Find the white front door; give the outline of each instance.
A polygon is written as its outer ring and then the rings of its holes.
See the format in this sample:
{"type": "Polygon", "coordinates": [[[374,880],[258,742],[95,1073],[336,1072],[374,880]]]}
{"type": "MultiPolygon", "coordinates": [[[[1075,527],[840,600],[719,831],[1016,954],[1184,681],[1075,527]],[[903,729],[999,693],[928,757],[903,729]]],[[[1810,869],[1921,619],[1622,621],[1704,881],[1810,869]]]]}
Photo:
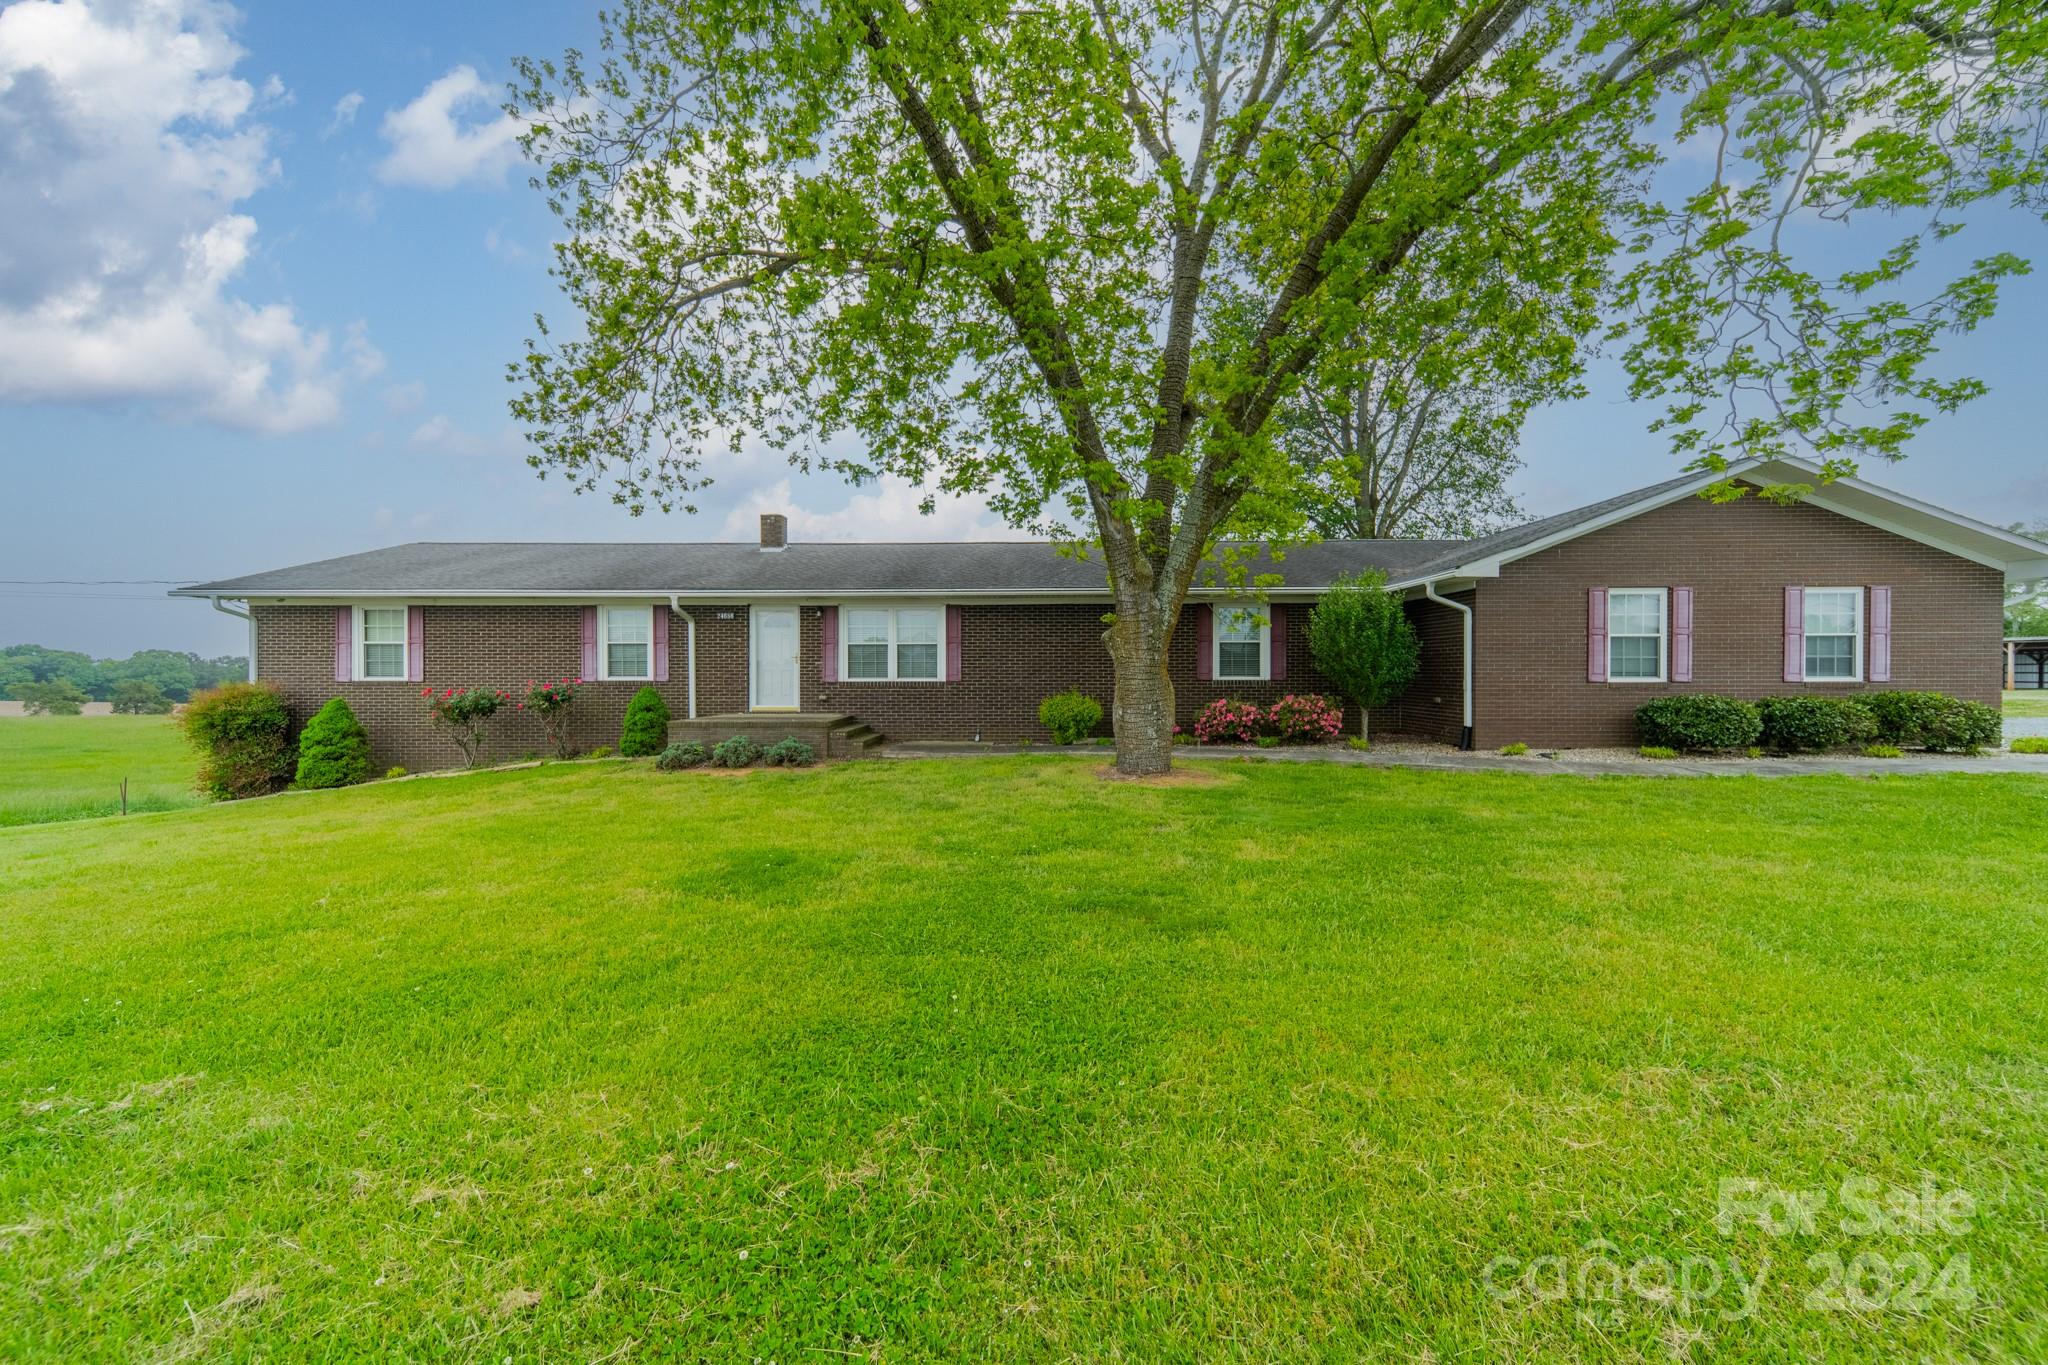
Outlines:
{"type": "Polygon", "coordinates": [[[757,608],[751,609],[751,708],[758,710],[796,710],[799,706],[799,629],[797,608],[757,608]]]}

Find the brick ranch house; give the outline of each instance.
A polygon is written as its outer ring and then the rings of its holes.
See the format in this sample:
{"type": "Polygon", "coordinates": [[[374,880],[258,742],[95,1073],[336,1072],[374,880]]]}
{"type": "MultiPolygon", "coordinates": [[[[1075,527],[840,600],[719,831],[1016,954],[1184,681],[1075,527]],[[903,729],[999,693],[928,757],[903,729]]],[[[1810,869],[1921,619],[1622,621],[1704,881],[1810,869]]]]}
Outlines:
{"type": "MultiPolygon", "coordinates": [[[[680,732],[713,739],[740,728],[772,738],[843,716],[888,739],[1043,739],[1035,711],[1044,695],[1075,687],[1109,703],[1113,673],[1099,634],[1110,599],[1101,562],[1058,555],[1045,543],[787,544],[784,517],[763,516],[760,544],[410,544],[180,589],[173,595],[247,603],[253,675],[279,685],[301,722],[333,695],[345,696],[368,729],[378,764],[449,766],[456,750],[428,724],[422,686],[521,689],[529,679],[586,678],[573,729],[581,746],[616,743],[627,699],[643,685],[662,691],[680,732]]],[[[1852,478],[1832,481],[1791,507],[1749,497],[1719,505],[1695,496],[1715,479],[1692,474],[1474,541],[1321,541],[1257,566],[1285,580],[1255,601],[1221,587],[1197,586],[1174,638],[1170,665],[1181,726],[1219,696],[1269,702],[1289,692],[1335,692],[1313,666],[1305,635],[1309,609],[1337,576],[1376,566],[1401,593],[1422,640],[1423,671],[1404,696],[1371,718],[1374,730],[1493,747],[1516,740],[1549,747],[1633,742],[1632,712],[1653,696],[1697,690],[1737,695],[1923,688],[1997,704],[2005,582],[2048,574],[2048,546],[1852,478]]],[[[493,724],[489,754],[503,759],[542,747],[536,720],[510,713],[493,724]]],[[[1817,481],[1811,465],[1782,459],[1736,466],[1753,483],[1817,481]]]]}

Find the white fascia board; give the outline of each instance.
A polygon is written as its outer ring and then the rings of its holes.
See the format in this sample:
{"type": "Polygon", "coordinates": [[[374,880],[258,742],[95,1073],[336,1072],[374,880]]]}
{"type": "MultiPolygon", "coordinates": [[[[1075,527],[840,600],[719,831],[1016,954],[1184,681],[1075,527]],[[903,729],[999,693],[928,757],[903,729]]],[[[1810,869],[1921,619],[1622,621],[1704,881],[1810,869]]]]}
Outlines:
{"type": "MultiPolygon", "coordinates": [[[[348,605],[366,601],[389,600],[418,605],[450,605],[484,603],[503,605],[553,605],[562,603],[635,602],[668,602],[672,597],[690,605],[725,605],[752,601],[810,603],[874,600],[978,601],[999,604],[1113,603],[1113,594],[1105,589],[1020,591],[1012,590],[882,589],[729,590],[679,593],[668,589],[551,591],[378,589],[374,590],[316,589],[285,593],[172,591],[169,596],[201,599],[231,598],[261,605],[348,605]]],[[[1190,600],[1305,600],[1325,595],[1329,585],[1287,585],[1266,590],[1191,589],[1190,600]]]]}

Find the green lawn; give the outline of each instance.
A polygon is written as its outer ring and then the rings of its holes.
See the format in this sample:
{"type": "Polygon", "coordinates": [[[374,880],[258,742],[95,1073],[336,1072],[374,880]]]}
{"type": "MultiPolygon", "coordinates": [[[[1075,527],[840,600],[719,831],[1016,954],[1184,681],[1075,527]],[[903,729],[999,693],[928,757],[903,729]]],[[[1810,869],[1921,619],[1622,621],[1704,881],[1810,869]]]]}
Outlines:
{"type": "Polygon", "coordinates": [[[2033,717],[2048,717],[2048,691],[2008,691],[2003,694],[2003,712],[2006,716],[2033,717]]]}
{"type": "Polygon", "coordinates": [[[712,776],[615,763],[558,765],[0,834],[0,1359],[946,1360],[2041,1359],[2048,1355],[2047,782],[2028,777],[1593,780],[1249,763],[1206,765],[1178,788],[1100,783],[1090,759],[1029,757],[712,776]],[[1848,1230],[1834,1192],[1849,1180],[1973,1201],[1913,1230],[1848,1230]],[[1829,1194],[1808,1229],[1715,1224],[1724,1180],[1829,1194]],[[1637,1270],[1636,1288],[1603,1300],[1599,1257],[1637,1270]],[[1828,1255],[1858,1265],[1853,1291],[1829,1288],[1828,1255]],[[1661,1266],[1684,1267],[1690,1297],[1667,1291],[1661,1266]]]}
{"type": "Polygon", "coordinates": [[[120,809],[119,783],[129,778],[129,811],[169,811],[203,803],[193,788],[196,760],[174,720],[167,716],[48,716],[44,717],[0,717],[0,826],[78,819],[117,813],[120,809]]]}

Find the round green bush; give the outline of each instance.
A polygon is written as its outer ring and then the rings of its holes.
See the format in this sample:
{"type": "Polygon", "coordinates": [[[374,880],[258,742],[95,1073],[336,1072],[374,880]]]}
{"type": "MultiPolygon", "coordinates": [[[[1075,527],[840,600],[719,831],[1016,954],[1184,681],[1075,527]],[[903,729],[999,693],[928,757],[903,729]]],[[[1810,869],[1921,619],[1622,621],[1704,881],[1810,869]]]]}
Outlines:
{"type": "Polygon", "coordinates": [[[1984,704],[1942,695],[1941,702],[1925,720],[1920,742],[1927,750],[1972,753],[1998,746],[2002,738],[2002,714],[1996,709],[1984,704]]]}
{"type": "Polygon", "coordinates": [[[1745,749],[1757,741],[1764,726],[1757,706],[1732,697],[1705,693],[1664,696],[1645,703],[1634,714],[1641,744],[1683,751],[1704,752],[1745,749]]]}
{"type": "Polygon", "coordinates": [[[271,684],[231,683],[193,695],[179,721],[185,734],[200,755],[199,787],[216,799],[235,799],[266,794],[284,787],[293,774],[295,758],[290,739],[291,714],[280,692],[271,684]]]}
{"type": "Polygon", "coordinates": [[[1923,744],[1930,725],[1934,723],[1945,704],[1954,700],[1938,692],[1890,691],[1860,693],[1855,699],[1871,713],[1875,726],[1874,738],[1877,742],[1897,746],[1917,746],[1923,744]]]}
{"type": "Polygon", "coordinates": [[[660,693],[651,685],[638,690],[630,701],[625,714],[619,748],[620,755],[630,757],[644,757],[661,753],[668,743],[669,710],[660,693]]]}
{"type": "Polygon", "coordinates": [[[704,745],[695,741],[686,741],[665,747],[655,760],[656,768],[665,771],[681,770],[703,766],[709,761],[710,755],[704,745]]]}
{"type": "Polygon", "coordinates": [[[371,773],[369,737],[344,698],[336,697],[325,704],[308,723],[301,735],[295,785],[301,788],[333,788],[366,781],[371,773]]]}
{"type": "Polygon", "coordinates": [[[762,761],[769,766],[804,767],[817,763],[817,754],[813,746],[792,736],[769,747],[763,755],[762,761]]]}
{"type": "Polygon", "coordinates": [[[1098,701],[1075,689],[1043,698],[1038,713],[1041,724],[1050,732],[1053,742],[1060,744],[1075,744],[1088,737],[1103,720],[1103,708],[1098,701]]]}
{"type": "Polygon", "coordinates": [[[1757,703],[1762,722],[1763,747],[1782,753],[1815,753],[1869,741],[1876,736],[1876,723],[1870,711],[1856,700],[1843,697],[1807,696],[1768,697],[1757,703]]]}
{"type": "Polygon", "coordinates": [[[758,742],[744,735],[736,735],[715,746],[711,752],[711,762],[713,766],[725,768],[741,768],[750,766],[761,759],[765,751],[758,742]]]}

